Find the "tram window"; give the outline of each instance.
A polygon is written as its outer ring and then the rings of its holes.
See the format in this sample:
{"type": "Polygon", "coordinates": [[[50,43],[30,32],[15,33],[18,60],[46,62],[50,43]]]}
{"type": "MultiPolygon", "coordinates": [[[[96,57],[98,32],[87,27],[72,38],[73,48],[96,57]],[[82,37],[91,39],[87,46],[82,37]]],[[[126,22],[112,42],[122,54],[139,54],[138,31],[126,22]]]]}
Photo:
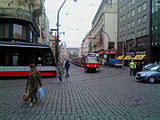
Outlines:
{"type": "Polygon", "coordinates": [[[13,65],[18,65],[18,56],[13,56],[13,65]]]}
{"type": "Polygon", "coordinates": [[[97,61],[97,57],[94,56],[90,57],[92,56],[88,57],[87,58],[87,62],[96,62],[97,61]]]}
{"type": "Polygon", "coordinates": [[[11,56],[5,56],[5,64],[3,65],[11,65],[11,56]]]}
{"type": "Polygon", "coordinates": [[[44,65],[42,66],[46,66],[55,65],[54,59],[51,53],[50,55],[50,52],[52,52],[48,49],[30,48],[10,47],[9,49],[9,47],[4,49],[4,47],[0,47],[0,50],[3,52],[0,52],[0,65],[3,66],[29,66],[29,64],[34,63],[38,65],[39,64],[44,65]],[[41,60],[39,59],[38,61],[38,57],[42,59],[41,60]]]}

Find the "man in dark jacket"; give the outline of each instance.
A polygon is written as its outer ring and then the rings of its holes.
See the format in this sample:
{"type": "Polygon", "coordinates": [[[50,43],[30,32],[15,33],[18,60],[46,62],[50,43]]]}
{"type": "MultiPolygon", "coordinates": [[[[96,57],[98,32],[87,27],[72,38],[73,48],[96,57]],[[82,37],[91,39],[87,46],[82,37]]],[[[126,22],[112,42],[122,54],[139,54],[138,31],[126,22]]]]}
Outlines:
{"type": "Polygon", "coordinates": [[[65,63],[66,74],[66,78],[70,77],[69,76],[69,73],[68,73],[70,65],[70,63],[68,59],[65,63]]]}

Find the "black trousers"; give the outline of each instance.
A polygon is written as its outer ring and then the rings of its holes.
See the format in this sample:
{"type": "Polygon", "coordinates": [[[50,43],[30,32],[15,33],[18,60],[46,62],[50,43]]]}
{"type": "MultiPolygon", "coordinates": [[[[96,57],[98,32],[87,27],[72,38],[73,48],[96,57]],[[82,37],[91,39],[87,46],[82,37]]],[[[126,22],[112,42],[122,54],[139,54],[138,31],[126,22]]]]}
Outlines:
{"type": "Polygon", "coordinates": [[[135,75],[135,69],[130,69],[130,76],[133,75],[135,75]]]}
{"type": "Polygon", "coordinates": [[[66,68],[66,76],[64,77],[68,78],[69,76],[69,70],[70,69],[66,68]]]}

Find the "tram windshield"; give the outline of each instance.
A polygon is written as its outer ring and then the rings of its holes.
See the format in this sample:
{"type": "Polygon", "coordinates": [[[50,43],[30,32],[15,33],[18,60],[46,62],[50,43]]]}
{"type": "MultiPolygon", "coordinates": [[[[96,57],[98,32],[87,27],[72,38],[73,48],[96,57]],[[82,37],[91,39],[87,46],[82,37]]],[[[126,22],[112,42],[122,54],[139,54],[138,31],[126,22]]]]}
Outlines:
{"type": "Polygon", "coordinates": [[[93,63],[97,63],[98,61],[97,56],[87,56],[86,61],[86,62],[93,63]]]}

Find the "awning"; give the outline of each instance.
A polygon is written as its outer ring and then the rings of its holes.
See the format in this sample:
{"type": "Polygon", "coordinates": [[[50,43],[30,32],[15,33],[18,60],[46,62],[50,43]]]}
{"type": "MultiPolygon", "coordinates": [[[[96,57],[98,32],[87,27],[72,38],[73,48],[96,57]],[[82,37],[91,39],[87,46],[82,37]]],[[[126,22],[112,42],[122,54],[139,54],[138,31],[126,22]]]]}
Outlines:
{"type": "Polygon", "coordinates": [[[122,60],[123,58],[123,56],[118,56],[116,59],[122,60]]]}
{"type": "Polygon", "coordinates": [[[143,54],[141,55],[137,55],[132,59],[135,60],[143,60],[146,55],[147,54],[143,54]]]}
{"type": "Polygon", "coordinates": [[[32,48],[51,48],[47,45],[38,44],[28,43],[18,43],[4,42],[0,42],[0,48],[1,46],[12,47],[19,47],[32,48]]]}
{"type": "Polygon", "coordinates": [[[134,59],[130,56],[132,55],[128,55],[123,59],[125,60],[129,60],[134,59]]]}

